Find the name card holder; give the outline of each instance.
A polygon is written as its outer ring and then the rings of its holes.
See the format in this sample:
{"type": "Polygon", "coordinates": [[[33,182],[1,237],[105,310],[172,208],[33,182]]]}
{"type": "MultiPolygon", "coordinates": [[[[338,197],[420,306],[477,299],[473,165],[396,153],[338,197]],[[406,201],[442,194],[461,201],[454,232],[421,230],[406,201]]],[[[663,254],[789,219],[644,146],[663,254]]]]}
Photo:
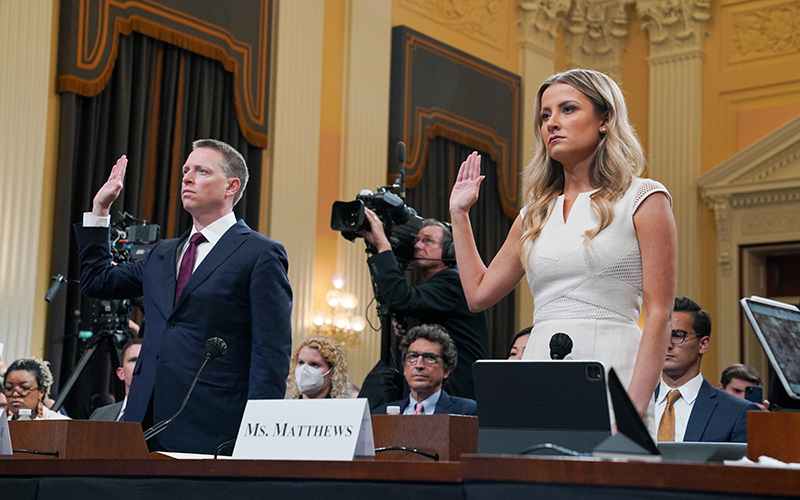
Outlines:
{"type": "Polygon", "coordinates": [[[323,399],[307,400],[248,400],[233,452],[233,459],[310,460],[334,460],[349,461],[358,456],[375,456],[371,419],[367,399],[323,399]]]}

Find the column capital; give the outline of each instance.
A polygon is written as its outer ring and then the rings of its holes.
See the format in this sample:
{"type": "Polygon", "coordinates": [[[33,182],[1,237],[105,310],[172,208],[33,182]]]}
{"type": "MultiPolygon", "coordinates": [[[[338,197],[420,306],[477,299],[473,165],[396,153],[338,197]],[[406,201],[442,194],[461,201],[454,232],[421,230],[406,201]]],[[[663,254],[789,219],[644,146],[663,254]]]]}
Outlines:
{"type": "Polygon", "coordinates": [[[628,33],[628,18],[625,6],[633,1],[629,0],[593,1],[585,0],[576,0],[567,20],[567,66],[592,68],[608,73],[617,79],[621,77],[621,60],[625,50],[625,39],[628,33]]]}
{"type": "Polygon", "coordinates": [[[692,53],[700,53],[705,35],[704,29],[706,21],[710,19],[710,0],[636,0],[636,10],[645,22],[643,28],[649,32],[650,57],[667,57],[692,53]]]}
{"type": "Polygon", "coordinates": [[[520,35],[520,45],[524,47],[546,55],[551,55],[555,58],[555,40],[558,35],[558,28],[564,25],[563,17],[570,10],[571,0],[520,0],[518,9],[520,14],[518,24],[520,35]]]}

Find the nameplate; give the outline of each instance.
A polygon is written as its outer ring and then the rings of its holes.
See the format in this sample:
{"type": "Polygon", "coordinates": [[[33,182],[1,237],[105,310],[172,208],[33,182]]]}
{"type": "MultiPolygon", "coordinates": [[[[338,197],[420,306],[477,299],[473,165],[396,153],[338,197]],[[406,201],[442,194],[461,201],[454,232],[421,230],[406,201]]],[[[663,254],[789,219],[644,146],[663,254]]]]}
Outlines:
{"type": "Polygon", "coordinates": [[[0,457],[11,457],[13,454],[9,428],[6,413],[4,409],[0,409],[0,457]]]}
{"type": "Polygon", "coordinates": [[[321,399],[299,400],[249,400],[246,406],[233,453],[234,459],[317,460],[352,460],[357,456],[374,456],[374,445],[371,420],[367,399],[321,399]]]}

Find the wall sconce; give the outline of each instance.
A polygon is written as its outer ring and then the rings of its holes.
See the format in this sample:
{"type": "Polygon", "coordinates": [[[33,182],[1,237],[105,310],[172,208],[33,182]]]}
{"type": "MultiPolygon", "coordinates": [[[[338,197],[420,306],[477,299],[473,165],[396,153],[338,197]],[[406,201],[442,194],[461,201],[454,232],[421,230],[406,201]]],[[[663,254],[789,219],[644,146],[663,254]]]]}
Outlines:
{"type": "Polygon", "coordinates": [[[326,301],[330,308],[330,313],[319,311],[315,313],[313,321],[316,333],[328,335],[341,344],[350,346],[359,345],[361,341],[360,334],[366,327],[366,319],[362,316],[355,314],[355,310],[358,305],[359,299],[355,294],[342,291],[346,281],[344,274],[336,273],[332,278],[333,289],[328,291],[326,295],[326,301]]]}

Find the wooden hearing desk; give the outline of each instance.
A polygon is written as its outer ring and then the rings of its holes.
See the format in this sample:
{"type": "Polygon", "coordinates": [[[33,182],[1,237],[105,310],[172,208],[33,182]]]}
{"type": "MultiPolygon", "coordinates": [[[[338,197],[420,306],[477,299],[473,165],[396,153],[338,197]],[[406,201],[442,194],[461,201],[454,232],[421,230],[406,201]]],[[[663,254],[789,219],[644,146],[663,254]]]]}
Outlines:
{"type": "MultiPolygon", "coordinates": [[[[369,499],[390,500],[492,499],[507,500],[535,498],[625,499],[658,498],[714,499],[733,498],[795,497],[800,495],[800,471],[678,462],[666,463],[621,462],[601,459],[537,458],[510,456],[489,456],[461,453],[459,462],[360,460],[348,462],[283,461],[113,459],[0,460],[0,493],[2,499],[63,500],[94,498],[116,500],[141,499],[231,500],[235,498],[269,498],[293,500],[369,499]]],[[[12,426],[12,441],[19,428],[12,426]]]]}

